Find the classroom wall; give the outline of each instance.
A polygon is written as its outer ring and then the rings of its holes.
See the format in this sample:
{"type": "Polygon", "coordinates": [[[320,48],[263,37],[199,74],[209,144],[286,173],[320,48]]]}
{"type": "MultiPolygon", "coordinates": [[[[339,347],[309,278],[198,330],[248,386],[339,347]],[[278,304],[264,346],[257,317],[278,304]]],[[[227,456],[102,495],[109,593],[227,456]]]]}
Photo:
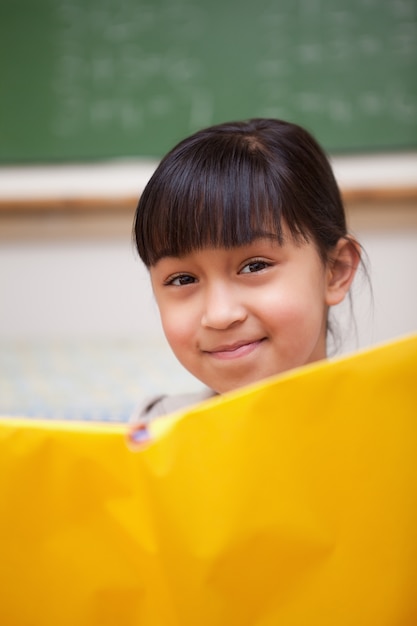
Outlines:
{"type": "MultiPolygon", "coordinates": [[[[46,215],[33,219],[20,217],[18,221],[3,222],[3,236],[0,242],[0,340],[45,339],[79,337],[101,337],[106,338],[131,337],[149,343],[162,341],[162,335],[147,273],[136,256],[130,237],[131,215],[115,217],[96,216],[88,224],[73,217],[46,215]]],[[[352,229],[366,249],[373,293],[363,275],[357,280],[353,294],[358,332],[358,347],[367,346],[417,330],[417,219],[396,219],[394,207],[373,207],[370,211],[355,209],[350,218],[352,229]],[[392,216],[384,222],[380,215],[392,216]]],[[[355,338],[347,333],[349,312],[343,310],[336,312],[341,322],[341,334],[347,338],[343,351],[348,351],[356,346],[355,338]]],[[[417,207],[411,207],[407,215],[417,215],[417,207]]]]}

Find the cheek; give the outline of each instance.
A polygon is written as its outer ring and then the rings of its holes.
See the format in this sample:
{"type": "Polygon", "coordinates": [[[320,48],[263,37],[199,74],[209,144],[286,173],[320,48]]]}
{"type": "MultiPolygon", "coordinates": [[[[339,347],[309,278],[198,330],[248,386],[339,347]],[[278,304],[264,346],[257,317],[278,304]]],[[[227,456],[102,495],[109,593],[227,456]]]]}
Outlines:
{"type": "Polygon", "coordinates": [[[177,347],[180,347],[188,342],[192,336],[193,332],[193,325],[191,322],[190,317],[185,310],[176,310],[175,307],[169,307],[166,311],[161,311],[161,321],[165,336],[173,349],[175,351],[177,347]]]}
{"type": "Polygon", "coordinates": [[[302,293],[294,290],[286,290],[282,289],[275,292],[267,294],[264,298],[257,298],[256,305],[259,313],[265,317],[268,317],[271,322],[276,321],[277,323],[280,321],[291,321],[294,317],[298,317],[305,308],[305,297],[303,297],[302,293]]]}
{"type": "Polygon", "coordinates": [[[325,305],[323,299],[317,296],[317,291],[312,290],[311,285],[303,285],[296,289],[292,289],[284,290],[258,302],[258,310],[261,310],[264,319],[268,319],[270,325],[279,329],[296,327],[301,331],[303,327],[307,327],[321,325],[322,319],[325,314],[325,305]]]}

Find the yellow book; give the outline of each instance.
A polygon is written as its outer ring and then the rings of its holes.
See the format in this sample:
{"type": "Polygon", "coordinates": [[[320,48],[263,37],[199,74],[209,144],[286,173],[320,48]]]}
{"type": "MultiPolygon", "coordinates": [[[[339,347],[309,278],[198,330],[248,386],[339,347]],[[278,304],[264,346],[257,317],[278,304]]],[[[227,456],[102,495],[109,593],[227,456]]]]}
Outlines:
{"type": "Polygon", "coordinates": [[[417,335],[336,360],[314,364],[214,399],[185,412],[158,420],[150,426],[152,443],[135,452],[126,443],[126,426],[3,418],[0,422],[0,625],[13,626],[416,626],[417,614],[417,335]]]}

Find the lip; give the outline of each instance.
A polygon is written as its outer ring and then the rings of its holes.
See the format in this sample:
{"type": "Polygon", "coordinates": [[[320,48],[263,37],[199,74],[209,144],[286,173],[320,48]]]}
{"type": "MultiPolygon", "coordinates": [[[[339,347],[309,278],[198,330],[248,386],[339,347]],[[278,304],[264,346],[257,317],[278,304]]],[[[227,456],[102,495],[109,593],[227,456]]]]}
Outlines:
{"type": "Polygon", "coordinates": [[[255,351],[264,340],[264,338],[257,340],[247,340],[238,342],[231,344],[220,345],[210,350],[204,350],[205,353],[219,360],[232,360],[246,356],[255,351]]]}

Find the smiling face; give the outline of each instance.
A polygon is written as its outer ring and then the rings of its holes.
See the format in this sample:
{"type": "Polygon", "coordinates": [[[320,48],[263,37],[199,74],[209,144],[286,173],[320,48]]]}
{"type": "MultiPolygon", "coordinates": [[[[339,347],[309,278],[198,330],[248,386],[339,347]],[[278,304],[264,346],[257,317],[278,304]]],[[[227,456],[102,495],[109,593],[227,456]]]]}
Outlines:
{"type": "Polygon", "coordinates": [[[281,120],[256,119],[243,122],[232,122],[201,130],[177,144],[162,160],[146,186],[137,206],[134,227],[136,244],[141,259],[149,269],[166,337],[179,361],[194,375],[215,391],[221,393],[326,357],[327,308],[341,301],[349,289],[360,257],[358,245],[348,236],[342,199],[328,159],[314,138],[301,127],[281,120]]]}
{"type": "Polygon", "coordinates": [[[328,305],[334,303],[329,286],[331,273],[320,257],[314,244],[309,242],[296,243],[285,229],[283,244],[271,238],[260,238],[247,245],[227,249],[209,247],[194,251],[181,257],[165,256],[149,269],[165,335],[174,353],[183,366],[210,388],[219,393],[224,393],[273,375],[325,358],[326,354],[326,331],[328,305]]]}

